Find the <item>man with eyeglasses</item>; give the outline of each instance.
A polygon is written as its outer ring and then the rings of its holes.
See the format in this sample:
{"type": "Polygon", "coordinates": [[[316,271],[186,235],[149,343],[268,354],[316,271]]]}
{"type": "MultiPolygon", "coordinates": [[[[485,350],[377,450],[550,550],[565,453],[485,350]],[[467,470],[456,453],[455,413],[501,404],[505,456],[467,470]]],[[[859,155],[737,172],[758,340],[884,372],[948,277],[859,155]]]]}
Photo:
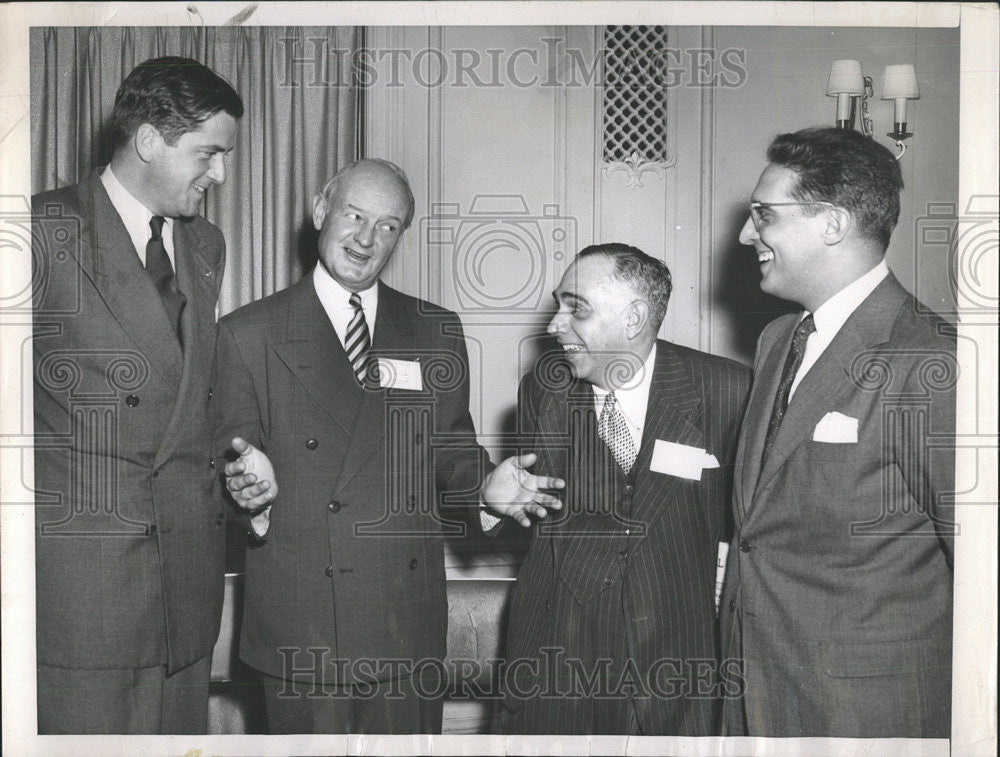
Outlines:
{"type": "Polygon", "coordinates": [[[742,428],[734,475],[734,530],[721,606],[723,657],[741,661],[741,675],[724,707],[723,731],[725,735],[860,737],[948,737],[950,733],[955,381],[957,372],[954,329],[917,302],[887,269],[884,255],[899,214],[900,170],[890,150],[855,131],[821,128],[780,135],[772,143],[739,240],[757,251],[764,292],[799,304],[805,311],[780,317],[765,328],[758,342],[753,389],[742,428]]]}

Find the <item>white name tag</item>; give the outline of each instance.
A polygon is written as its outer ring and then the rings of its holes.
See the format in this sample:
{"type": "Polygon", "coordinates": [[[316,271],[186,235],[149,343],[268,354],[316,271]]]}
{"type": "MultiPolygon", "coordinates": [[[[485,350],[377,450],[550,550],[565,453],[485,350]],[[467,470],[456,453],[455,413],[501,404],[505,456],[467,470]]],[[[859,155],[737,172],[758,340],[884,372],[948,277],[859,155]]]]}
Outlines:
{"type": "Polygon", "coordinates": [[[379,365],[379,385],[383,388],[389,388],[419,391],[423,390],[420,363],[416,361],[399,360],[379,357],[378,361],[379,365]]]}
{"type": "Polygon", "coordinates": [[[703,469],[720,468],[717,458],[703,449],[661,440],[656,440],[650,465],[651,471],[679,477],[700,482],[703,469]]]}

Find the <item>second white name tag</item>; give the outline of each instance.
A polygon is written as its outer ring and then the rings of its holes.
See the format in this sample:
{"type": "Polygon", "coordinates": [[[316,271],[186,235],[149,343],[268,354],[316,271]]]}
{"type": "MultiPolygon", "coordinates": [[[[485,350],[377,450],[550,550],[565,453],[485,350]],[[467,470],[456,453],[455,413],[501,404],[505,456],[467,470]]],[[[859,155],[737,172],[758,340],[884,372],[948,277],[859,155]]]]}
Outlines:
{"type": "Polygon", "coordinates": [[[423,390],[420,363],[416,361],[401,360],[379,357],[378,361],[379,365],[379,385],[383,388],[389,388],[419,391],[423,390]]]}
{"type": "Polygon", "coordinates": [[[700,481],[703,469],[718,468],[719,464],[714,455],[708,453],[703,449],[677,443],[660,440],[656,440],[650,465],[651,471],[692,480],[700,481]]]}

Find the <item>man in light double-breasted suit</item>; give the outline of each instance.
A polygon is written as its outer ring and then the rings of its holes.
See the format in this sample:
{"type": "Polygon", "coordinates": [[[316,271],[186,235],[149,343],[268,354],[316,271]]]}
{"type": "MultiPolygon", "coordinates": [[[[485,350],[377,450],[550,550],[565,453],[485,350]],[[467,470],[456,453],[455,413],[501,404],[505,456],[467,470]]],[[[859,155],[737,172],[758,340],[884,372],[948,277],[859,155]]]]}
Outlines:
{"type": "Polygon", "coordinates": [[[122,82],[110,121],[116,148],[110,164],[77,184],[34,196],[34,403],[38,724],[39,733],[205,733],[211,653],[218,633],[223,598],[225,506],[214,469],[209,411],[215,338],[215,307],[224,265],[224,241],[220,231],[198,215],[205,192],[226,179],[224,157],[232,148],[243,104],[230,85],[206,67],[191,59],[163,58],[143,62],[122,82]]]}
{"type": "Polygon", "coordinates": [[[905,292],[882,260],[899,212],[900,170],[890,151],[853,130],[816,129],[778,136],[767,151],[770,162],[756,186],[741,241],[756,248],[764,291],[800,304],[806,312],[780,317],[763,330],[756,353],[754,386],[742,430],[735,471],[735,526],[721,608],[724,655],[742,661],[741,693],[726,702],[724,725],[727,735],[870,737],[948,737],[950,705],[953,543],[951,497],[954,485],[955,343],[951,328],[905,292]]]}

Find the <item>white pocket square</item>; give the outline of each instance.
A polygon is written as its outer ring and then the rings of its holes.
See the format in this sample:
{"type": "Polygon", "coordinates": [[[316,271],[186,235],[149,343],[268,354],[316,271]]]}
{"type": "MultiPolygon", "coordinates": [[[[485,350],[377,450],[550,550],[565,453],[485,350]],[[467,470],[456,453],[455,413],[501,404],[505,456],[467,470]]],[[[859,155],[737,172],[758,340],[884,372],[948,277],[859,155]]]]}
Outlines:
{"type": "Polygon", "coordinates": [[[660,440],[656,440],[650,465],[651,471],[693,480],[700,481],[703,469],[720,468],[719,463],[715,456],[703,449],[677,443],[660,440]]]}
{"type": "Polygon", "coordinates": [[[817,424],[813,433],[812,440],[817,442],[847,444],[858,443],[858,419],[834,411],[826,414],[817,424]]]}

